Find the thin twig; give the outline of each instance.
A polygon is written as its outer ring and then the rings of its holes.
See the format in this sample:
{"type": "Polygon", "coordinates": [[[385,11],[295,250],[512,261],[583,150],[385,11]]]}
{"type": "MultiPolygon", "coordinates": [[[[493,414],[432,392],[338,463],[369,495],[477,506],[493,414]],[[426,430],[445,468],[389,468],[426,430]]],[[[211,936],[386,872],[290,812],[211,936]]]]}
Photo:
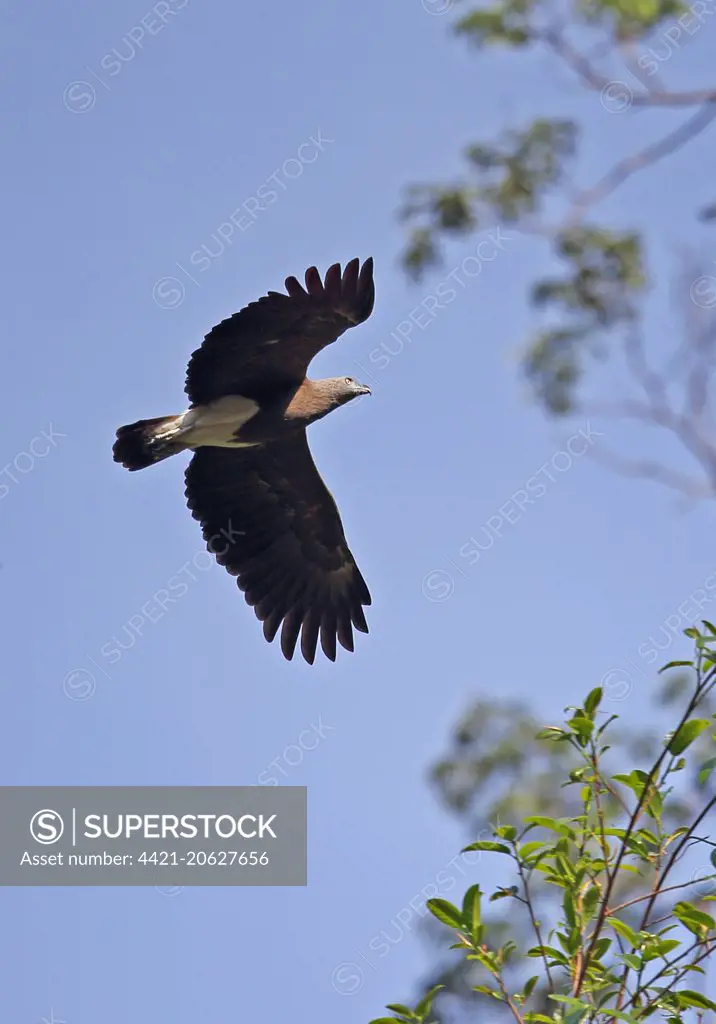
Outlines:
{"type": "MultiPolygon", "coordinates": [[[[713,875],[662,888],[658,891],[657,896],[663,895],[665,893],[699,884],[702,882],[713,880],[713,875]]],[[[608,911],[606,916],[609,917],[635,904],[651,899],[652,893],[647,894],[624,903],[608,911]]]]}
{"type": "Polygon", "coordinates": [[[522,863],[518,856],[516,856],[519,874],[522,882],[525,895],[524,901],[527,905],[532,925],[539,943],[551,993],[555,993],[555,987],[546,955],[544,951],[544,944],[539,923],[535,914],[529,888],[528,880],[522,863]]]}
{"type": "Polygon", "coordinates": [[[512,1012],[517,1024],[524,1024],[524,1020],[518,1009],[510,996],[505,984],[501,973],[497,973],[496,977],[498,982],[506,1003],[512,1012]]]}
{"type": "MultiPolygon", "coordinates": [[[[705,943],[707,949],[688,966],[694,966],[707,957],[712,951],[712,944],[707,940],[699,940],[691,945],[685,952],[676,957],[671,961],[665,961],[664,967],[643,986],[639,987],[625,1005],[625,1010],[634,1005],[637,998],[649,988],[673,966],[681,960],[688,956],[705,943]]],[[[670,983],[660,994],[662,995],[669,991],[683,976],[686,972],[682,968],[682,971],[677,973],[670,983]]]]}
{"type": "Polygon", "coordinates": [[[661,888],[662,883],[667,877],[672,868],[681,854],[693,831],[701,823],[708,813],[716,804],[716,795],[708,803],[687,831],[676,844],[675,848],[658,880],[659,886],[659,890],[655,893],[651,894],[640,925],[640,930],[644,929],[648,922],[648,918],[652,908],[661,891],[668,891],[661,888]]]}

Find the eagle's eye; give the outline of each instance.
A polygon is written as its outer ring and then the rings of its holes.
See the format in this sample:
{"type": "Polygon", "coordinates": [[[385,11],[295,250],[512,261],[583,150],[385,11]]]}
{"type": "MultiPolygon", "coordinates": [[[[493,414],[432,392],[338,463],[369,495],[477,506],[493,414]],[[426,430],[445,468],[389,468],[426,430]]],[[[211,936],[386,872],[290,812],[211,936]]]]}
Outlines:
{"type": "Polygon", "coordinates": [[[348,385],[350,385],[354,383],[354,381],[352,378],[348,377],[347,376],[344,380],[344,382],[348,385]]]}

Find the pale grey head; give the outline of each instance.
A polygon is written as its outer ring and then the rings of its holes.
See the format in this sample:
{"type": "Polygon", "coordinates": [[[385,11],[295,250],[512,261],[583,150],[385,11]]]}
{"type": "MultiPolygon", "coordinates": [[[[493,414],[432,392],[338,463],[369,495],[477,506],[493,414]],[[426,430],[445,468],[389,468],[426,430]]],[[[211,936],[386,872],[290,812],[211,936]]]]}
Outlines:
{"type": "Polygon", "coordinates": [[[370,388],[351,377],[345,376],[327,378],[310,382],[314,396],[319,396],[327,410],[339,407],[360,396],[372,394],[370,388]]]}

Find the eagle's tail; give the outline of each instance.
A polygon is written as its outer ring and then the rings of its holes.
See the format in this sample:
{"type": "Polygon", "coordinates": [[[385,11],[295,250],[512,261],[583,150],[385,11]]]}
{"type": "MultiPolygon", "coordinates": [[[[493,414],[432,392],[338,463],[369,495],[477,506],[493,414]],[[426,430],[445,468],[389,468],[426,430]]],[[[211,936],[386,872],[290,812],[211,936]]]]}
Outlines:
{"type": "Polygon", "coordinates": [[[132,472],[145,468],[185,449],[185,445],[176,438],[181,431],[182,416],[175,415],[142,420],[120,427],[117,431],[116,440],[113,447],[113,459],[132,472]]]}

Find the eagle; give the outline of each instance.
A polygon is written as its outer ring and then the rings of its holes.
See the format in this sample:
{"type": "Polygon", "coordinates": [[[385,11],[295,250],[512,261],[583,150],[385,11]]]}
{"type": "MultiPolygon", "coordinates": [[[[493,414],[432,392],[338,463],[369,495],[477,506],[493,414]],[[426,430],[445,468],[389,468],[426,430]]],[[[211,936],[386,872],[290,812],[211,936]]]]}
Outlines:
{"type": "Polygon", "coordinates": [[[313,665],[319,637],[324,656],[335,662],[338,641],[347,651],[354,651],[353,629],[368,633],[363,606],[371,605],[371,596],[347,543],[337,505],[316,468],[307,440],[306,427],[371,389],[347,375],[311,381],[306,375],[312,359],[348,329],[365,321],[373,310],[375,294],[372,257],[362,263],[356,257],[344,266],[333,264],[322,279],[315,266],[305,272],[305,287],[293,276],[285,280],[286,293],[271,291],[213,327],[188,362],[185,390],[191,405],[181,414],[141,420],[117,429],[112,458],[130,471],[143,469],[187,449],[194,452],[185,473],[187,504],[216,560],[232,575],[263,626],[264,638],[272,643],[281,626],[280,647],[285,659],[292,660],[300,634],[300,651],[306,662],[313,665]]]}

